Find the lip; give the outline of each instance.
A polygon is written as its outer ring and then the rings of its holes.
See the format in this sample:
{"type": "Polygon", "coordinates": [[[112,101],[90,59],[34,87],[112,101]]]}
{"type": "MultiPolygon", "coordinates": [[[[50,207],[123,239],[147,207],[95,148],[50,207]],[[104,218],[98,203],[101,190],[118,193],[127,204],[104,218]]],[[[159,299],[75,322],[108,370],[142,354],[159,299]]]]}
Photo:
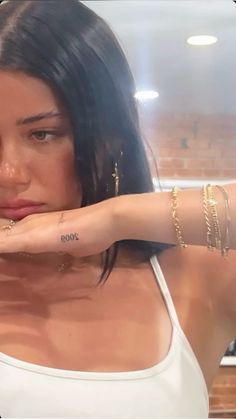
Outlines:
{"type": "Polygon", "coordinates": [[[23,207],[30,206],[42,205],[42,202],[37,202],[29,200],[21,199],[10,199],[12,200],[8,200],[2,201],[0,199],[0,208],[19,208],[23,207]]]}
{"type": "Polygon", "coordinates": [[[42,212],[42,210],[43,204],[39,205],[32,205],[24,206],[16,208],[0,208],[0,213],[2,217],[10,218],[10,219],[14,220],[18,220],[23,218],[29,215],[42,212]]]}

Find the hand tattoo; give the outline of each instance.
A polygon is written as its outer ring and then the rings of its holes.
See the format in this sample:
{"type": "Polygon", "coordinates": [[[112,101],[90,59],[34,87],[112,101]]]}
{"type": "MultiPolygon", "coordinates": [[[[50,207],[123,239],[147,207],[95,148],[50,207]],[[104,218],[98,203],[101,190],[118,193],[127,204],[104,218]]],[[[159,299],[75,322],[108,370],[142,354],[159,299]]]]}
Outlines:
{"type": "Polygon", "coordinates": [[[61,235],[61,240],[62,242],[66,242],[74,240],[79,240],[78,233],[71,233],[69,234],[61,235]]]}
{"type": "Polygon", "coordinates": [[[58,225],[64,223],[65,222],[64,217],[64,213],[62,212],[59,219],[58,224],[58,225]]]}

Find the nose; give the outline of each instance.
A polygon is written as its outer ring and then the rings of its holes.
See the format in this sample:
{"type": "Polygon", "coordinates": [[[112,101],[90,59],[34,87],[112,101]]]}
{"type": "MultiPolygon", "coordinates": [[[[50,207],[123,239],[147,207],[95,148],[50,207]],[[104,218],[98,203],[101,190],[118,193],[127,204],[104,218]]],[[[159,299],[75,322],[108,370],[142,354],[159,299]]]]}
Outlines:
{"type": "Polygon", "coordinates": [[[15,150],[11,147],[7,147],[3,150],[1,150],[0,163],[0,189],[14,189],[28,184],[30,179],[28,171],[26,165],[21,157],[21,153],[19,153],[19,150],[15,150]]]}

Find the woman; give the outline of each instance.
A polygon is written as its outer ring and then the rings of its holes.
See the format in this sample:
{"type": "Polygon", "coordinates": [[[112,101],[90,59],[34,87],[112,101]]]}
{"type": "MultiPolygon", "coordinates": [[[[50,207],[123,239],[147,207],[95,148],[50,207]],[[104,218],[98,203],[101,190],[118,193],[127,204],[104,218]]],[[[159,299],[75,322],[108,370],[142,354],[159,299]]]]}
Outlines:
{"type": "MultiPolygon", "coordinates": [[[[155,193],[140,133],[138,117],[134,99],[135,85],[123,52],[107,24],[78,0],[38,1],[10,0],[1,4],[0,11],[0,126],[1,150],[0,179],[0,214],[1,218],[0,247],[1,334],[0,345],[0,417],[40,417],[113,418],[208,417],[208,393],[224,352],[235,336],[235,227],[232,219],[230,226],[231,248],[228,258],[222,258],[220,252],[208,252],[200,190],[182,191],[179,196],[181,202],[176,213],[176,191],[171,211],[170,193],[155,193]],[[176,232],[184,234],[175,236],[171,214],[175,221],[176,232]],[[192,246],[184,248],[184,241],[192,246]]],[[[235,207],[235,185],[226,185],[232,212],[235,207]]],[[[215,191],[215,197],[220,201],[221,191],[215,191]]]]}

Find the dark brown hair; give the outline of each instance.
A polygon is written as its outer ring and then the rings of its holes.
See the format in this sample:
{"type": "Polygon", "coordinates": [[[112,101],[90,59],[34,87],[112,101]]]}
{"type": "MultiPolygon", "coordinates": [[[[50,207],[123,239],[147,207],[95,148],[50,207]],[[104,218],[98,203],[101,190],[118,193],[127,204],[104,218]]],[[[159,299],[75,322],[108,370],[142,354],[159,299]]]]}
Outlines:
{"type": "MultiPolygon", "coordinates": [[[[74,135],[75,162],[79,179],[82,186],[82,206],[90,205],[114,196],[114,179],[112,175],[114,168],[114,162],[118,163],[120,181],[119,194],[135,194],[155,191],[141,133],[135,94],[135,83],[126,58],[117,39],[107,23],[93,11],[77,0],[45,0],[41,1],[21,0],[10,0],[0,5],[0,69],[21,71],[47,82],[60,98],[69,113],[74,135]]],[[[100,282],[108,277],[115,263],[119,246],[125,246],[142,251],[145,260],[171,246],[166,244],[135,240],[123,241],[116,243],[104,253],[105,257],[100,282]]]]}

